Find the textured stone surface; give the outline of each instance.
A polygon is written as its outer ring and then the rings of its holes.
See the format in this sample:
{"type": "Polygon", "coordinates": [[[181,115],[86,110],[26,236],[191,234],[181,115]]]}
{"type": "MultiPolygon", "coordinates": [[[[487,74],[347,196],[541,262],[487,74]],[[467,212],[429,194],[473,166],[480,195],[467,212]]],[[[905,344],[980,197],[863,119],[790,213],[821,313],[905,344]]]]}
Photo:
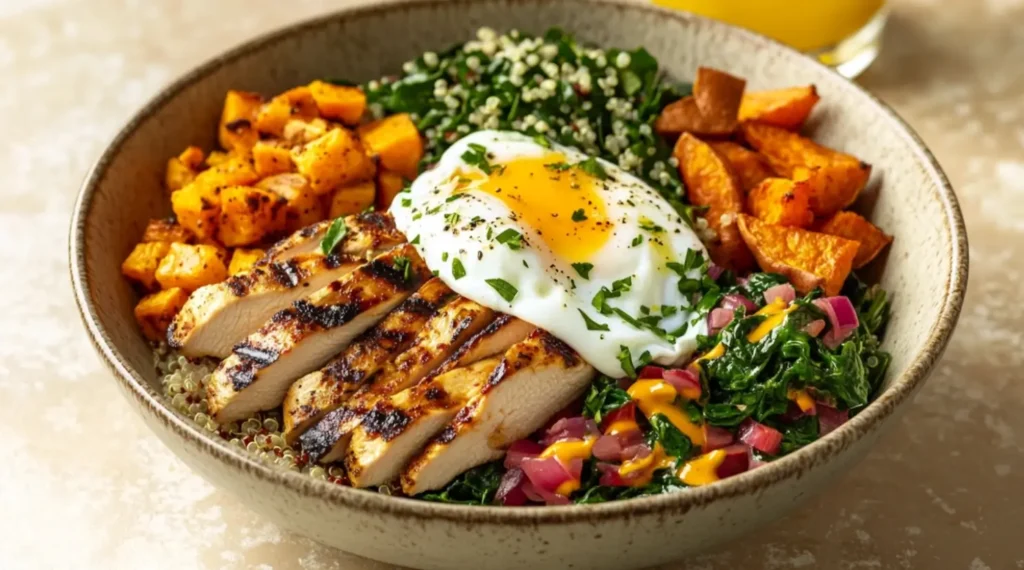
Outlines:
{"type": "MultiPolygon", "coordinates": [[[[0,276],[4,284],[5,309],[0,315],[0,424],[4,429],[0,467],[0,567],[167,567],[383,568],[285,533],[192,473],[139,422],[110,382],[79,326],[66,278],[66,225],[79,180],[120,124],[166,82],[198,62],[258,32],[329,9],[327,2],[117,0],[6,0],[0,4],[0,133],[0,173],[0,276]]],[[[1024,261],[1024,110],[1019,99],[1024,90],[1024,1],[1009,0],[977,2],[896,1],[881,60],[860,81],[896,107],[932,147],[958,189],[971,237],[972,279],[961,324],[935,374],[893,432],[848,477],[777,526],[676,568],[1024,568],[1016,497],[1024,477],[1024,425],[1019,326],[1024,298],[1017,284],[1024,261]]]]}

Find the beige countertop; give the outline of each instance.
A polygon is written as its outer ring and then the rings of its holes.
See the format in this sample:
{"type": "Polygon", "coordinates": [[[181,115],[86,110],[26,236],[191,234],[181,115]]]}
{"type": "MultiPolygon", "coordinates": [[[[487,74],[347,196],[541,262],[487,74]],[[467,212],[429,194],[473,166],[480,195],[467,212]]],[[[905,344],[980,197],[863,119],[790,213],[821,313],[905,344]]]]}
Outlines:
{"type": "MultiPolygon", "coordinates": [[[[285,533],[191,472],[146,429],[123,400],[89,344],[78,319],[67,278],[66,240],[69,212],[83,175],[122,122],[165,83],[199,62],[259,32],[318,13],[344,2],[249,0],[0,0],[0,282],[3,287],[0,343],[0,568],[384,568],[285,533]]],[[[968,299],[957,331],[935,373],[902,420],[863,463],[803,509],[774,526],[676,568],[945,568],[971,570],[1024,568],[1024,378],[1021,325],[1024,314],[1024,82],[1024,0],[896,0],[882,57],[860,82],[893,105],[917,129],[945,167],[960,196],[970,234],[972,267],[968,299]]]]}

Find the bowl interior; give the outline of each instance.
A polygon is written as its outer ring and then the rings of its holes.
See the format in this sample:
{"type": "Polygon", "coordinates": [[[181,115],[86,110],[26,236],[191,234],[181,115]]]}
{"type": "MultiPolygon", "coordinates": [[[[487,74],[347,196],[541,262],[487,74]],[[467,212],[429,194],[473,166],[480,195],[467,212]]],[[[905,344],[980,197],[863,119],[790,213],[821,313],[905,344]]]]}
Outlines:
{"type": "Polygon", "coordinates": [[[94,332],[145,391],[160,393],[150,347],[138,332],[131,312],[137,296],[119,273],[119,265],[137,241],[148,219],[170,214],[169,201],[161,185],[166,160],[191,143],[211,148],[225,90],[240,89],[272,94],[324,76],[362,81],[399,71],[403,62],[429,50],[437,51],[468,38],[481,26],[541,33],[550,26],[563,27],[588,43],[629,48],[644,45],[674,79],[689,80],[698,65],[714,66],[746,78],[753,89],[814,83],[823,97],[808,129],[819,142],[849,152],[874,165],[870,188],[856,206],[896,239],[886,256],[869,269],[892,296],[895,307],[884,345],[894,355],[885,390],[905,380],[917,384],[945,343],[960,306],[966,273],[966,239],[956,203],[940,171],[912,133],[888,110],[858,88],[813,61],[761,37],[712,22],[648,7],[610,2],[489,0],[481,2],[432,2],[378,6],[320,19],[255,41],[214,60],[175,83],[136,116],[107,151],[88,180],[73,222],[72,269],[86,317],[94,332]],[[925,368],[907,374],[911,365],[925,368]]]}

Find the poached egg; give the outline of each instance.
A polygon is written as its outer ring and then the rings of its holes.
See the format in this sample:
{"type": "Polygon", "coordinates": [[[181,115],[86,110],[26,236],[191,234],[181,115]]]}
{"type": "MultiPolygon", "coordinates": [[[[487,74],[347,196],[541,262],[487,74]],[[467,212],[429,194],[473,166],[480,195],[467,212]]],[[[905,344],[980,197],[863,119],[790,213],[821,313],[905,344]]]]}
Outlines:
{"type": "Polygon", "coordinates": [[[417,177],[409,191],[398,194],[390,209],[397,224],[429,266],[452,290],[489,308],[516,316],[561,338],[603,374],[621,378],[631,367],[647,361],[664,365],[681,364],[696,351],[696,337],[707,332],[705,320],[692,306],[692,294],[682,283],[702,278],[702,260],[708,258],[704,245],[671,205],[646,183],[609,162],[586,155],[577,150],[507,131],[480,131],[460,139],[447,150],[433,169],[417,177]]]}

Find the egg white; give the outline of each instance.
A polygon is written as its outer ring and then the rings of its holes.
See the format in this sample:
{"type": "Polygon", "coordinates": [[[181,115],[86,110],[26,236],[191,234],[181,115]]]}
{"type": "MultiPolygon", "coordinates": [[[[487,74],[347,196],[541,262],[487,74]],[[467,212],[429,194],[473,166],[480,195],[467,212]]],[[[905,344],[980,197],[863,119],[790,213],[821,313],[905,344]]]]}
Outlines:
{"type": "MultiPolygon", "coordinates": [[[[513,217],[503,201],[487,193],[471,190],[454,199],[458,175],[474,169],[462,157],[476,144],[486,148],[490,164],[501,165],[525,157],[541,157],[553,151],[561,152],[571,164],[590,158],[576,149],[552,144],[550,149],[517,132],[481,131],[462,138],[446,151],[436,166],[416,179],[408,192],[399,194],[390,208],[398,228],[413,242],[428,265],[453,291],[494,310],[510,314],[550,332],[574,348],[588,362],[607,376],[624,376],[620,355],[627,349],[634,362],[646,353],[654,363],[669,365],[686,361],[696,349],[696,336],[707,333],[705,320],[692,311],[689,298],[678,290],[680,276],[665,265],[669,261],[682,262],[690,250],[708,256],[702,242],[670,204],[644,182],[607,161],[598,160],[609,178],[594,187],[613,226],[607,242],[586,261],[594,265],[587,280],[580,276],[568,260],[558,257],[532,227],[513,217]],[[613,291],[614,282],[629,278],[631,287],[607,303],[634,317],[644,317],[642,306],[659,315],[663,305],[678,308],[675,314],[662,319],[657,328],[678,332],[686,322],[686,330],[671,340],[652,330],[638,328],[616,314],[603,315],[591,304],[603,287],[613,291]],[[494,238],[510,227],[524,236],[522,248],[512,249],[494,238]],[[510,303],[488,280],[501,279],[517,291],[510,303]],[[594,321],[608,327],[608,331],[589,330],[581,311],[594,321]],[[452,274],[456,258],[466,273],[458,279],[452,274]]],[[[697,269],[687,275],[699,278],[697,269]]]]}

